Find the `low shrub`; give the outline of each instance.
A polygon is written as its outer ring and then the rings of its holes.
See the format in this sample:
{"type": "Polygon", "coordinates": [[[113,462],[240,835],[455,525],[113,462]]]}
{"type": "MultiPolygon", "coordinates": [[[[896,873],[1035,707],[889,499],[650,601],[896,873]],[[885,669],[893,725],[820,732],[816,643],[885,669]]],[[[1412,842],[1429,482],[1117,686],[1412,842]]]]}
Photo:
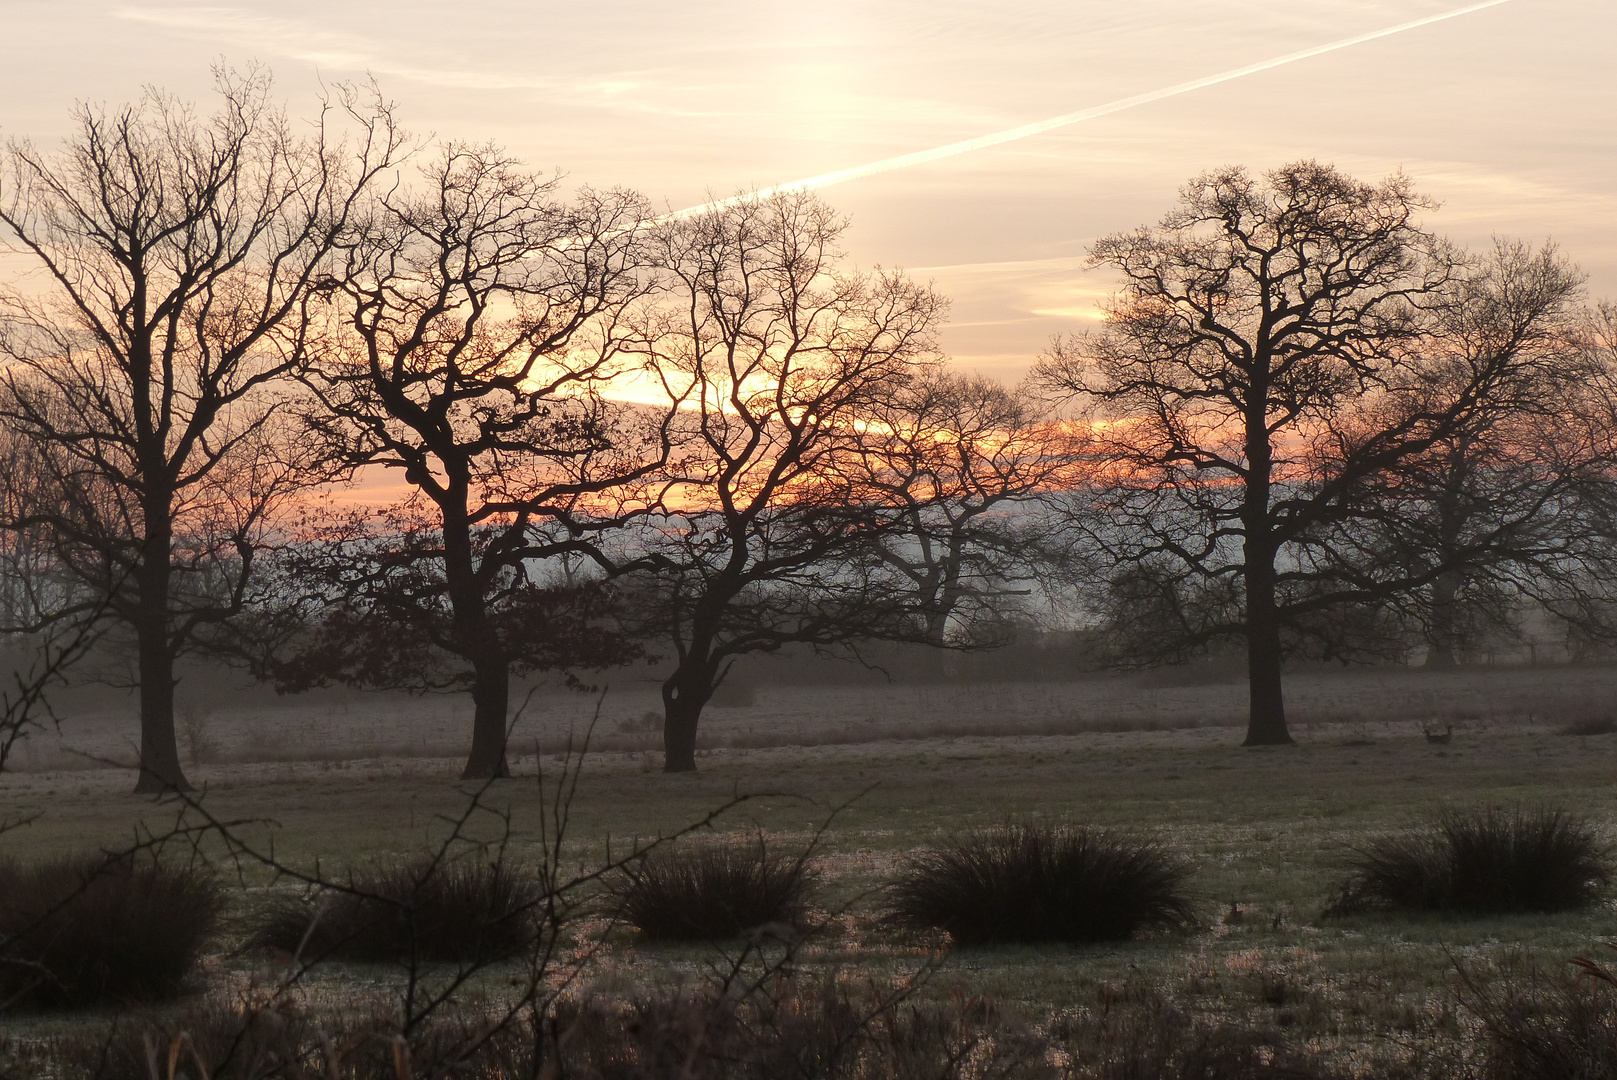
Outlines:
{"type": "Polygon", "coordinates": [[[311,898],[282,897],[271,901],[262,912],[248,946],[295,955],[308,962],[331,958],[368,962],[444,961],[470,963],[495,961],[515,954],[532,942],[537,932],[538,885],[503,863],[468,858],[447,861],[427,855],[381,863],[351,872],[345,889],[324,889],[311,898]]]}
{"type": "Polygon", "coordinates": [[[31,865],[0,864],[0,1007],[73,1008],[109,1003],[128,1004],[162,999],[180,993],[218,923],[224,902],[213,875],[200,867],[171,867],[154,861],[80,856],[31,865]]]}
{"type": "Polygon", "coordinates": [[[722,940],[775,924],[783,928],[800,929],[806,922],[807,900],[817,879],[807,851],[796,854],[770,850],[762,834],[751,840],[685,840],[658,848],[609,885],[605,905],[608,914],[633,926],[648,938],[674,940],[722,940]]]}
{"type": "Polygon", "coordinates": [[[1588,820],[1560,809],[1540,808],[1490,809],[1468,812],[1444,811],[1431,825],[1383,838],[1357,849],[1327,914],[1338,915],[1374,910],[1390,910],[1477,913],[1549,912],[1574,909],[1595,902],[1612,880],[1609,852],[1588,820]]]}
{"type": "Polygon", "coordinates": [[[1193,910],[1185,891],[1189,869],[1155,844],[1095,828],[1013,824],[994,830],[967,835],[944,847],[912,856],[888,894],[888,922],[909,929],[942,929],[959,945],[1023,942],[1088,942],[1125,940],[1145,931],[1183,927],[1193,921],[1193,910]]]}

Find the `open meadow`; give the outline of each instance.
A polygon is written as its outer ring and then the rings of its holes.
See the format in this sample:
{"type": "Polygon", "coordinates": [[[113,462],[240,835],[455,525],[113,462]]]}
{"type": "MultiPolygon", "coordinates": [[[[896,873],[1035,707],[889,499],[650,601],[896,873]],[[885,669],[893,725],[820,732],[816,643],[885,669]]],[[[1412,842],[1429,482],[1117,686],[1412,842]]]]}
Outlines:
{"type": "MultiPolygon", "coordinates": [[[[606,695],[594,750],[584,760],[570,808],[564,863],[587,867],[636,839],[673,831],[744,795],[712,824],[717,831],[764,836],[791,851],[818,837],[818,910],[831,916],[803,948],[801,963],[889,981],[928,964],[942,941],[895,933],[879,921],[883,889],[913,850],[1016,819],[1097,824],[1157,841],[1190,865],[1195,925],[1119,944],[992,947],[949,951],[920,996],[983,995],[1035,1026],[1064,1011],[1154,992],[1191,1017],[1271,1031],[1340,1068],[1371,1076],[1420,1065],[1427,1054],[1464,1052],[1477,1027],[1456,997],[1476,971],[1524,963],[1528,952],[1549,972],[1617,935],[1612,899],[1574,913],[1472,917],[1373,914],[1322,917],[1354,847],[1452,808],[1549,804],[1585,814],[1608,842],[1617,837],[1617,734],[1566,734],[1569,726],[1599,732],[1602,706],[1617,694],[1617,673],[1600,667],[1428,672],[1308,673],[1291,681],[1297,747],[1239,748],[1242,686],[1172,686],[1117,679],[1073,683],[759,689],[747,706],[711,710],[697,774],[663,775],[636,720],[652,705],[645,691],[606,695]],[[1421,727],[1454,727],[1448,745],[1429,744],[1421,727]]],[[[290,866],[327,871],[438,844],[474,796],[498,814],[473,815],[467,833],[497,842],[519,863],[541,855],[541,813],[563,765],[554,741],[588,724],[593,700],[555,697],[529,710],[515,740],[547,749],[515,759],[516,777],[483,790],[455,779],[460,761],[431,751],[454,740],[445,701],[411,701],[421,714],[388,730],[366,699],[278,714],[212,715],[213,761],[193,768],[202,807],[290,866]],[[350,752],[391,742],[397,755],[354,758],[350,752]]],[[[0,820],[25,823],[0,836],[0,858],[22,858],[124,844],[174,823],[175,804],[131,795],[126,771],[82,768],[19,772],[0,785],[0,820]]],[[[701,977],[729,947],[646,944],[624,928],[586,917],[569,929],[578,948],[605,935],[582,975],[590,990],[624,996],[701,977]]],[[[209,948],[203,992],[227,993],[266,978],[263,957],[240,950],[243,919],[276,883],[250,864],[232,882],[225,934],[209,948]]],[[[403,976],[389,965],[323,964],[300,990],[312,1001],[383,1001],[403,976]]],[[[85,1022],[13,1014],[4,1029],[23,1039],[85,1022]]]]}

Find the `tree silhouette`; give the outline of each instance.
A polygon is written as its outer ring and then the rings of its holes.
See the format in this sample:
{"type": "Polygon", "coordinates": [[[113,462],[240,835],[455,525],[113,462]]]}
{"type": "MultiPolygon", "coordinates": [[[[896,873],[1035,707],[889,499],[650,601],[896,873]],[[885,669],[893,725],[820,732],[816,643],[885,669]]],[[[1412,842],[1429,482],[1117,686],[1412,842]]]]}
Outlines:
{"type": "Polygon", "coordinates": [[[361,193],[399,156],[402,141],[386,106],[343,90],[309,135],[300,136],[271,100],[267,74],[216,71],[219,110],[206,120],[172,97],[151,90],[140,103],[113,111],[82,105],[64,151],[49,156],[22,142],[9,144],[0,181],[0,217],[6,248],[43,273],[0,286],[0,355],[6,358],[0,417],[30,448],[34,470],[17,478],[4,527],[47,535],[56,565],[75,579],[79,599],[57,612],[67,618],[95,609],[131,628],[137,644],[141,731],[138,792],[184,788],[173,719],[174,661],[210,629],[240,614],[249,602],[255,553],[267,538],[273,510],[307,478],[311,463],[288,435],[280,386],[308,346],[308,292],[326,274],[361,193]],[[358,125],[357,145],[336,138],[327,127],[338,116],[358,125]]]}
{"type": "Polygon", "coordinates": [[[651,476],[666,458],[672,409],[650,410],[607,400],[601,390],[643,364],[628,314],[650,287],[644,248],[648,216],[644,201],[631,193],[581,191],[570,204],[555,197],[556,180],[541,178],[495,148],[450,144],[423,171],[421,183],[379,196],[329,288],[332,323],[299,372],[315,403],[304,418],[322,457],[347,469],[397,469],[413,495],[369,524],[351,519],[326,529],[303,570],[350,599],[324,633],[300,642],[337,644],[344,620],[417,635],[394,646],[422,663],[390,668],[385,633],[351,638],[354,655],[327,663],[306,653],[281,668],[284,679],[349,678],[390,686],[413,671],[415,687],[469,683],[475,708],[467,778],[504,776],[511,667],[563,666],[577,651],[546,654],[539,637],[523,640],[541,611],[572,612],[591,592],[564,601],[532,580],[537,562],[578,548],[592,535],[644,507],[626,501],[634,480],[651,476]],[[461,665],[451,677],[423,658],[423,650],[451,654],[461,665]]]}
{"type": "Polygon", "coordinates": [[[1005,642],[1008,608],[1027,595],[1064,555],[1047,533],[1039,499],[1050,493],[1087,483],[1088,439],[1080,427],[1046,421],[1042,407],[1025,388],[1009,389],[984,377],[938,372],[914,380],[874,409],[871,420],[879,436],[880,455],[894,498],[904,509],[904,527],[879,539],[875,555],[910,583],[912,603],[925,623],[924,641],[940,648],[954,642],[987,645],[1005,642]]]}
{"type": "Polygon", "coordinates": [[[874,553],[877,539],[904,526],[905,514],[882,456],[883,440],[868,421],[935,360],[934,332],[943,306],[937,295],[893,272],[842,273],[836,241],[845,224],[813,195],[793,193],[738,200],[689,219],[666,222],[658,235],[659,259],[670,282],[655,325],[646,336],[669,399],[688,403],[679,413],[667,516],[648,523],[624,555],[653,567],[634,586],[645,613],[644,631],[672,644],[676,665],[663,684],[665,771],[692,771],[698,718],[736,656],[799,643],[828,647],[870,637],[920,636],[907,588],[874,553]]]}
{"type": "Polygon", "coordinates": [[[1327,613],[1407,595],[1434,582],[1453,561],[1392,559],[1373,524],[1397,510],[1388,488],[1400,469],[1516,406],[1513,390],[1564,359],[1553,343],[1578,294],[1578,276],[1550,251],[1531,258],[1470,262],[1419,225],[1417,215],[1430,207],[1401,176],[1367,185],[1314,162],[1298,162],[1256,179],[1237,167],[1193,179],[1161,225],[1101,239],[1091,261],[1114,268],[1124,278],[1098,335],[1060,342],[1039,365],[1044,385],[1095,405],[1111,476],[1084,501],[1077,526],[1116,563],[1140,565],[1128,587],[1150,586],[1161,606],[1189,597],[1179,621],[1202,642],[1237,636],[1246,646],[1250,692],[1247,745],[1290,743],[1281,690],[1287,636],[1330,636],[1347,624],[1327,613]]]}

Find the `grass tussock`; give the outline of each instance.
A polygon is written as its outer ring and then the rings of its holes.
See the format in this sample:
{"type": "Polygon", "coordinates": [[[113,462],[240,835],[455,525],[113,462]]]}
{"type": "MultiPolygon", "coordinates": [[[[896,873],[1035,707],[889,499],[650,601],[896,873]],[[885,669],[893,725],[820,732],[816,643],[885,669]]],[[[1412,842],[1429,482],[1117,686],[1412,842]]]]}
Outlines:
{"type": "Polygon", "coordinates": [[[1158,845],[1097,828],[1014,824],[994,830],[966,835],[948,845],[912,856],[888,891],[888,922],[906,929],[944,929],[959,946],[1023,942],[1089,942],[1126,940],[1143,932],[1183,927],[1193,922],[1194,912],[1185,891],[1189,869],[1158,845]]]}
{"type": "Polygon", "coordinates": [[[1596,902],[1612,882],[1610,852],[1589,820],[1564,810],[1538,807],[1509,809],[1491,808],[1471,812],[1445,811],[1427,826],[1379,839],[1355,850],[1349,870],[1326,914],[1341,915],[1380,910],[1495,914],[1573,910],[1596,902]]]}
{"type": "Polygon", "coordinates": [[[79,856],[31,865],[12,863],[0,864],[0,1008],[76,1008],[106,1004],[130,1004],[160,1000],[180,993],[219,922],[224,900],[212,873],[197,867],[173,867],[147,860],[79,856]]]}
{"type": "Polygon", "coordinates": [[[281,897],[270,902],[260,913],[249,947],[298,956],[305,961],[340,959],[364,962],[488,962],[514,955],[535,940],[539,887],[503,861],[490,862],[471,858],[448,860],[428,855],[385,862],[351,871],[345,889],[329,888],[312,897],[281,897]]]}
{"type": "Polygon", "coordinates": [[[689,839],[658,848],[608,886],[607,913],[637,929],[648,938],[670,940],[721,940],[739,937],[762,928],[800,929],[806,924],[808,899],[818,879],[807,852],[795,853],[772,850],[761,833],[751,840],[689,839]]]}

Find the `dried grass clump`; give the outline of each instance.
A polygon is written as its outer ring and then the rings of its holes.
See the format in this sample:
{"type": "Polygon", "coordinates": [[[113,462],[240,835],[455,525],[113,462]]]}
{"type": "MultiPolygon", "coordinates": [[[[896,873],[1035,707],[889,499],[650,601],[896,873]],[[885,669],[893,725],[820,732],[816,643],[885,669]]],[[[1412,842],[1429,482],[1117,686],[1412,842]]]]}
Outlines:
{"type": "Polygon", "coordinates": [[[328,888],[311,898],[277,898],[263,909],[249,946],[295,955],[308,962],[331,958],[367,962],[445,961],[482,964],[517,954],[535,939],[540,891],[537,884],[502,861],[490,862],[468,858],[450,861],[430,854],[378,864],[351,872],[345,889],[328,888]]]}
{"type": "Polygon", "coordinates": [[[145,859],[75,856],[33,865],[0,863],[0,1008],[15,1007],[52,1009],[149,1002],[174,996],[182,990],[220,918],[224,902],[213,874],[198,866],[173,867],[145,859]]]}
{"type": "Polygon", "coordinates": [[[1062,1080],[1331,1080],[1342,1075],[1317,1062],[1306,1050],[1292,1046],[1280,1031],[1198,1023],[1153,992],[1125,989],[1120,995],[1109,996],[1101,1008],[1074,1011],[1056,1017],[1049,1030],[1052,1046],[1068,1064],[1062,1080]]]}
{"type": "Polygon", "coordinates": [[[1476,914],[1563,911],[1582,907],[1597,901],[1612,881],[1609,851],[1587,819],[1560,809],[1538,807],[1509,809],[1491,808],[1471,812],[1445,811],[1427,826],[1377,840],[1355,851],[1349,871],[1327,913],[1339,916],[1373,910],[1425,911],[1476,914]]]}
{"type": "Polygon", "coordinates": [[[1573,972],[1547,977],[1529,966],[1525,971],[1508,966],[1460,968],[1458,995],[1462,1005],[1481,1021],[1483,1029],[1483,1074],[1490,1080],[1590,1080],[1617,1076],[1617,976],[1610,967],[1581,957],[1573,961],[1573,972]]]}
{"type": "Polygon", "coordinates": [[[447,1010],[405,1032],[388,1016],[365,1012],[316,1020],[296,1012],[211,1004],[195,1006],[173,1015],[126,1018],[110,1029],[81,1030],[54,1039],[48,1055],[51,1074],[62,1080],[150,1080],[154,1077],[210,1077],[214,1080],[307,1080],[338,1076],[352,1080],[396,1080],[400,1076],[451,1077],[467,1080],[524,1080],[550,1076],[586,1080],[769,1080],[806,1076],[824,1080],[1057,1080],[1041,1036],[982,999],[957,996],[940,1003],[912,1001],[902,987],[884,987],[832,973],[817,979],[771,978],[745,992],[718,985],[650,992],[628,1001],[587,997],[548,1002],[531,1014],[520,1010],[491,1030],[486,1010],[447,1010]]]}
{"type": "Polygon", "coordinates": [[[1045,1040],[983,999],[956,996],[943,1003],[918,1002],[833,973],[819,979],[783,980],[739,998],[716,987],[644,996],[625,1004],[589,1000],[564,1012],[555,1019],[556,1030],[568,1033],[560,1041],[557,1075],[590,1080],[658,1080],[674,1076],[690,1080],[774,1080],[793,1076],[834,1080],[1055,1080],[1057,1074],[1047,1062],[1045,1040]]]}
{"type": "Polygon", "coordinates": [[[808,899],[818,879],[807,852],[793,853],[771,850],[762,834],[750,840],[686,840],[657,848],[609,885],[605,906],[608,913],[634,927],[648,938],[670,940],[724,940],[769,926],[795,930],[806,926],[808,899]]]}
{"type": "Polygon", "coordinates": [[[905,929],[944,929],[959,946],[1023,942],[1089,942],[1126,940],[1146,931],[1179,928],[1192,923],[1195,914],[1185,892],[1189,869],[1158,845],[1097,828],[1014,824],[995,830],[969,834],[944,847],[912,856],[888,892],[888,921],[905,929]]]}
{"type": "Polygon", "coordinates": [[[271,1077],[302,1078],[318,1076],[318,1037],[296,1014],[278,1011],[249,1012],[218,1002],[205,1002],[165,1015],[121,1016],[110,1028],[72,1032],[54,1037],[48,1050],[54,1075],[64,1080],[161,1080],[172,1076],[216,1080],[259,1080],[271,1077]]]}

